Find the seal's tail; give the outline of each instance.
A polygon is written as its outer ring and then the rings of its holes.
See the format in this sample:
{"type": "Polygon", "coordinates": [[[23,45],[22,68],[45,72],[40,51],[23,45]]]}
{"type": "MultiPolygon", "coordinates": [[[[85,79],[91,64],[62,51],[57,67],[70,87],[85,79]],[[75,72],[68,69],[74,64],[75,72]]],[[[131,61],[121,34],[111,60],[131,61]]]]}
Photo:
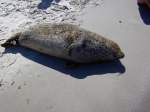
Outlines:
{"type": "MultiPolygon", "coordinates": [[[[8,39],[0,39],[0,43],[2,40],[2,44],[4,40],[5,41],[8,39]]],[[[1,46],[2,46],[1,42],[0,45],[1,46]]]]}
{"type": "Polygon", "coordinates": [[[0,45],[3,47],[8,48],[14,46],[16,46],[18,44],[18,40],[21,34],[22,33],[17,33],[14,35],[3,43],[3,44],[0,45]]]}
{"type": "Polygon", "coordinates": [[[5,39],[0,39],[0,41],[3,41],[7,39],[5,39]]]}

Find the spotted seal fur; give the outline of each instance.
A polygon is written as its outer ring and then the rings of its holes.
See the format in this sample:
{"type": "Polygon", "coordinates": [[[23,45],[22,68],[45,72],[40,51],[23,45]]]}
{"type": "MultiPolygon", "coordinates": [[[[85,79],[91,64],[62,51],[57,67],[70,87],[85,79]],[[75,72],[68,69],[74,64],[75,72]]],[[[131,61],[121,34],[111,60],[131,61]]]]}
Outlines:
{"type": "Polygon", "coordinates": [[[18,45],[29,48],[48,55],[60,58],[77,63],[91,63],[96,62],[109,61],[119,59],[124,57],[124,53],[121,50],[119,46],[115,42],[97,34],[79,27],[79,26],[74,25],[65,23],[63,24],[58,24],[42,23],[44,24],[40,24],[34,25],[27,29],[21,32],[17,33],[4,42],[1,46],[6,48],[18,45]]]}

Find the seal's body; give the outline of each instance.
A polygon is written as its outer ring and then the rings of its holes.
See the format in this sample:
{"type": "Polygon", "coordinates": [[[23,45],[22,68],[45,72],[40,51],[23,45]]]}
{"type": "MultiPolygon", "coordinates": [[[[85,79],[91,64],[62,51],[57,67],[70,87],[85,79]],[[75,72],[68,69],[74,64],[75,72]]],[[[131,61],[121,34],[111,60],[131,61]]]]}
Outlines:
{"type": "Polygon", "coordinates": [[[99,35],[92,32],[86,30],[75,25],[67,24],[56,24],[44,23],[46,24],[41,24],[35,25],[24,31],[16,34],[9,39],[3,44],[0,46],[7,47],[18,44],[25,47],[38,51],[42,53],[48,54],[48,55],[57,57],[72,61],[78,63],[88,63],[95,62],[108,61],[117,59],[125,57],[119,46],[114,42],[99,35]]]}

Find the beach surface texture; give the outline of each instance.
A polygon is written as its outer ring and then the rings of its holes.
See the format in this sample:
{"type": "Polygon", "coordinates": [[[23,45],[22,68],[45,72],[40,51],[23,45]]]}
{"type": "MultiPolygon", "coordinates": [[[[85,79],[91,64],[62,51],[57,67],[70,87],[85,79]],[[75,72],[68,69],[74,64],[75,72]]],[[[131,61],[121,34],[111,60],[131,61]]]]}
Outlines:
{"type": "Polygon", "coordinates": [[[0,47],[0,112],[149,112],[150,110],[150,31],[150,10],[144,6],[138,5],[136,0],[58,0],[0,0],[0,45],[14,33],[31,25],[43,22],[56,23],[69,23],[77,25],[106,37],[118,43],[125,55],[125,57],[119,61],[97,64],[92,64],[82,65],[75,69],[72,69],[65,67],[65,61],[39,53],[35,51],[21,47],[16,47],[5,50],[3,47],[0,47]]]}

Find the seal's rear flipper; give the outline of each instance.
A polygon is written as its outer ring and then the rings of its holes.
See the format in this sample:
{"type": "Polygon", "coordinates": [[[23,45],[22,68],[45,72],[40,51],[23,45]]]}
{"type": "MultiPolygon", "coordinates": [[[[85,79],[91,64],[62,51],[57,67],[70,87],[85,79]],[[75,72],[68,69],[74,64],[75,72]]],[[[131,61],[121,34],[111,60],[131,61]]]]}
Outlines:
{"type": "Polygon", "coordinates": [[[12,41],[8,40],[2,44],[1,45],[2,47],[7,48],[14,46],[18,45],[17,44],[17,40],[10,40],[12,41]]]}
{"type": "Polygon", "coordinates": [[[16,33],[16,34],[12,36],[12,37],[7,40],[5,40],[7,41],[0,45],[3,47],[8,48],[14,46],[16,46],[18,44],[18,40],[21,34],[22,33],[16,33]]]}

